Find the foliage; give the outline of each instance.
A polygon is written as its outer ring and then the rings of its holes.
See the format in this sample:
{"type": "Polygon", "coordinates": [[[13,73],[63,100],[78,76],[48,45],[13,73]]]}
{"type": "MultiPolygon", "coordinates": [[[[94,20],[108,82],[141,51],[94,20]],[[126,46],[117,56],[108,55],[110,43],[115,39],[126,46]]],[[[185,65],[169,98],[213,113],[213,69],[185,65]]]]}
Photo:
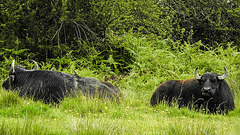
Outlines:
{"type": "MultiPolygon", "coordinates": [[[[37,57],[41,60],[45,57],[50,44],[49,40],[52,35],[48,33],[54,32],[57,27],[57,23],[61,12],[60,1],[43,1],[25,0],[23,1],[6,1],[0,4],[1,10],[1,28],[0,32],[2,36],[0,40],[1,52],[4,51],[3,48],[18,51],[22,49],[29,49],[29,53],[26,55],[21,55],[21,59],[37,57]]],[[[14,57],[11,54],[10,56],[14,57]]],[[[10,55],[5,56],[7,57],[10,55]]]]}
{"type": "Polygon", "coordinates": [[[239,1],[220,1],[216,0],[206,1],[160,0],[162,1],[142,0],[138,1],[110,0],[95,0],[91,1],[81,0],[60,0],[48,1],[26,0],[16,1],[10,0],[0,3],[0,18],[1,23],[0,28],[0,61],[13,58],[21,60],[32,59],[41,62],[48,62],[55,61],[52,66],[62,68],[67,67],[70,61],[80,60],[87,65],[81,64],[81,66],[88,67],[95,69],[101,69],[114,74],[124,74],[128,72],[132,69],[132,64],[139,58],[134,53],[137,48],[131,44],[126,43],[126,36],[139,37],[154,40],[158,48],[166,48],[176,49],[175,45],[186,42],[190,44],[194,44],[200,42],[204,45],[199,49],[204,50],[214,49],[219,46],[227,47],[229,42],[234,46],[239,46],[239,1]],[[107,67],[101,66],[107,64],[107,67]]]}
{"type": "Polygon", "coordinates": [[[167,12],[173,12],[175,20],[173,24],[173,39],[178,40],[185,41],[191,43],[197,42],[201,40],[203,44],[208,45],[215,48],[217,43],[225,43],[221,45],[226,47],[226,43],[230,42],[234,42],[238,47],[239,43],[239,24],[235,22],[235,18],[232,17],[237,14],[238,11],[236,9],[240,6],[238,0],[231,0],[221,1],[217,0],[203,1],[179,0],[175,1],[171,0],[163,0],[160,4],[164,6],[167,12]],[[231,11],[234,11],[235,13],[231,15],[231,11]]]}

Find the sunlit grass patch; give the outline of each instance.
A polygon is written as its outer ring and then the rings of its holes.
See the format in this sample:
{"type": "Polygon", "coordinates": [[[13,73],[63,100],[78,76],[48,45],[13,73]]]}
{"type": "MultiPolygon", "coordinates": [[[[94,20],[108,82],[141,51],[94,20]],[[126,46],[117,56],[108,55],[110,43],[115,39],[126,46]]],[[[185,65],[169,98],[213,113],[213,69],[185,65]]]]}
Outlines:
{"type": "Polygon", "coordinates": [[[1,99],[0,97],[0,108],[11,106],[16,106],[16,105],[21,103],[21,102],[24,100],[20,98],[16,93],[16,92],[7,91],[1,90],[0,95],[1,99]]]}
{"type": "Polygon", "coordinates": [[[22,104],[20,104],[13,106],[2,107],[0,111],[0,116],[4,117],[21,118],[25,118],[38,116],[42,116],[49,115],[49,106],[45,104],[41,103],[36,103],[30,100],[27,102],[22,102],[22,104]]]}
{"type": "Polygon", "coordinates": [[[113,101],[108,99],[104,99],[92,98],[86,97],[82,95],[78,95],[80,96],[72,97],[68,97],[66,98],[60,103],[59,108],[66,113],[71,113],[80,114],[84,116],[88,114],[95,113],[102,113],[106,112],[107,108],[108,108],[113,104],[119,104],[115,101],[113,101]]]}
{"type": "Polygon", "coordinates": [[[175,122],[170,125],[169,126],[168,134],[175,134],[188,135],[205,134],[218,134],[226,132],[223,130],[219,130],[217,129],[219,128],[212,125],[213,124],[209,125],[203,122],[195,122],[191,120],[187,119],[186,120],[183,124],[183,122],[175,122]]]}

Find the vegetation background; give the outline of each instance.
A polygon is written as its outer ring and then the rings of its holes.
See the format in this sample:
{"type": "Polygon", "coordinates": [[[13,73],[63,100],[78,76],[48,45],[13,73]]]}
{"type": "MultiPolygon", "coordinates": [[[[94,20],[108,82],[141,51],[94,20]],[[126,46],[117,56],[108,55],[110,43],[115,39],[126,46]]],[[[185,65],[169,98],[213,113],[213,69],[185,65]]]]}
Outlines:
{"type": "Polygon", "coordinates": [[[1,85],[8,75],[8,70],[13,59],[18,63],[29,69],[34,66],[29,60],[33,59],[39,63],[41,69],[45,70],[54,67],[56,70],[72,74],[74,69],[82,76],[93,77],[111,82],[119,87],[124,92],[124,98],[118,103],[96,99],[90,99],[80,96],[76,98],[68,97],[57,106],[53,106],[18,97],[16,93],[5,91],[0,87],[0,134],[120,134],[185,134],[189,135],[200,134],[237,134],[240,130],[240,70],[240,57],[239,53],[240,45],[240,0],[136,0],[49,0],[0,0],[0,59],[1,85]],[[175,106],[169,108],[165,103],[153,108],[149,103],[150,97],[159,84],[170,79],[186,79],[194,77],[193,71],[199,65],[199,73],[212,72],[224,74],[223,66],[227,67],[229,74],[226,80],[234,93],[236,108],[227,115],[220,115],[206,114],[185,108],[179,109],[175,106]]]}

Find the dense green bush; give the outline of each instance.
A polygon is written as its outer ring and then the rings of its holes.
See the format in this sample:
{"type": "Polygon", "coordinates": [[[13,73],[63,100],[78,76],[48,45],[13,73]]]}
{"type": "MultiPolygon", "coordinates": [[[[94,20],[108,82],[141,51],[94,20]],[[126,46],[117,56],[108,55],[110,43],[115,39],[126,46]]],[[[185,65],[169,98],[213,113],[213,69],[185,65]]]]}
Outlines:
{"type": "MultiPolygon", "coordinates": [[[[112,55],[118,57],[123,54],[119,54],[121,51],[130,55],[125,48],[109,41],[107,41],[107,33],[109,25],[114,21],[117,20],[124,10],[122,9],[121,2],[113,1],[76,1],[72,0],[66,1],[59,0],[53,1],[45,1],[27,0],[15,2],[14,0],[10,0],[0,4],[1,10],[0,16],[1,20],[0,39],[0,46],[1,56],[0,61],[11,58],[26,59],[34,59],[38,61],[45,61],[53,59],[57,59],[66,58],[67,55],[73,55],[69,59],[76,58],[81,60],[83,56],[87,60],[93,60],[93,63],[98,64],[102,62],[94,62],[97,60],[107,60],[111,54],[112,55]],[[92,59],[93,54],[98,56],[100,58],[92,59]]],[[[126,60],[122,59],[119,62],[126,60]]],[[[60,66],[57,61],[57,66],[60,66]]]]}
{"type": "MultiPolygon", "coordinates": [[[[9,1],[5,1],[4,3],[0,4],[1,10],[0,16],[1,20],[1,28],[0,32],[1,36],[0,38],[1,44],[0,43],[1,48],[0,52],[5,52],[3,56],[8,57],[10,56],[15,57],[19,57],[22,59],[38,57],[40,61],[46,56],[49,50],[51,44],[49,42],[52,36],[52,33],[55,32],[58,26],[59,18],[61,15],[61,1],[51,1],[53,2],[47,1],[27,0],[19,1],[11,0],[9,1]],[[25,52],[20,55],[13,53],[16,51],[22,50],[27,49],[25,52]],[[12,51],[4,51],[7,49],[12,51]]],[[[1,61],[3,60],[1,57],[1,61]]]]}
{"type": "Polygon", "coordinates": [[[177,40],[186,41],[190,43],[195,43],[201,40],[203,44],[207,45],[210,47],[217,47],[217,44],[222,43],[223,47],[229,42],[234,42],[235,45],[239,45],[239,22],[236,22],[236,19],[240,16],[236,16],[239,12],[239,10],[234,9],[239,7],[239,1],[237,0],[222,1],[218,0],[201,1],[183,0],[179,0],[175,1],[171,0],[164,0],[161,4],[167,9],[166,12],[174,12],[175,23],[173,23],[173,39],[177,40]]]}
{"type": "Polygon", "coordinates": [[[147,40],[151,40],[159,48],[164,48],[169,47],[172,49],[176,49],[175,45],[186,42],[192,44],[199,42],[203,44],[200,49],[205,50],[214,49],[214,47],[221,46],[227,47],[228,42],[233,42],[232,45],[239,46],[239,23],[240,13],[238,1],[222,1],[214,0],[206,1],[176,0],[178,1],[168,0],[155,1],[149,0],[130,1],[108,0],[95,0],[91,1],[79,0],[55,0],[51,1],[23,0],[11,0],[0,3],[0,57],[1,71],[9,59],[18,59],[20,60],[33,59],[40,62],[52,62],[55,67],[63,68],[69,66],[69,62],[77,60],[82,62],[79,66],[90,67],[94,69],[101,69],[107,71],[115,72],[116,74],[129,71],[133,63],[138,59],[134,52],[137,48],[132,44],[126,43],[126,35],[132,34],[131,38],[138,37],[143,37],[147,40]],[[103,64],[108,66],[100,66],[103,64]]]}

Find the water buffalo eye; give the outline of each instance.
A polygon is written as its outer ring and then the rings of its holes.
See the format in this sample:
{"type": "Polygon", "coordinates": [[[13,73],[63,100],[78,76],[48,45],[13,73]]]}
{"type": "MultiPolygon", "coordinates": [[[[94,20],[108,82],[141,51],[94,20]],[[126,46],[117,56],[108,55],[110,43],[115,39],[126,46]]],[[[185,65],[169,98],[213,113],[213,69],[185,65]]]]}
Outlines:
{"type": "Polygon", "coordinates": [[[218,81],[216,79],[212,79],[211,82],[216,83],[218,81]]]}
{"type": "Polygon", "coordinates": [[[205,81],[201,79],[199,82],[199,84],[204,84],[205,81]]]}

